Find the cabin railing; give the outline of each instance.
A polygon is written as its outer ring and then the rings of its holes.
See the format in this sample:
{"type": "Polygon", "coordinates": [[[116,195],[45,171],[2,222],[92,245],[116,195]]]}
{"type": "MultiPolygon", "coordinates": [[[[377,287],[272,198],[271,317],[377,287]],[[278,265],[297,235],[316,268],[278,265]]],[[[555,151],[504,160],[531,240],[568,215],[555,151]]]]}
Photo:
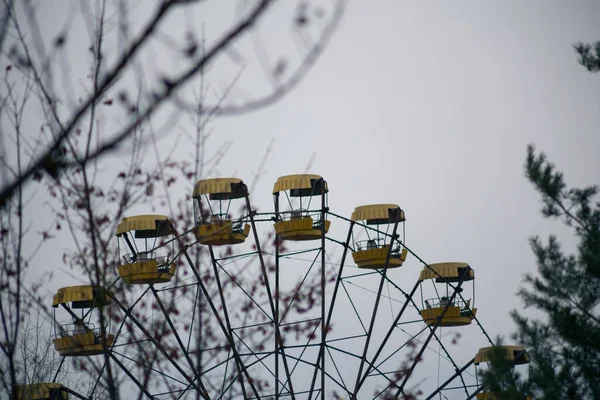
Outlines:
{"type": "Polygon", "coordinates": [[[136,262],[152,260],[156,260],[159,267],[164,266],[169,264],[169,255],[159,256],[153,251],[141,251],[143,252],[129,253],[124,255],[123,258],[126,264],[131,264],[136,262]]]}

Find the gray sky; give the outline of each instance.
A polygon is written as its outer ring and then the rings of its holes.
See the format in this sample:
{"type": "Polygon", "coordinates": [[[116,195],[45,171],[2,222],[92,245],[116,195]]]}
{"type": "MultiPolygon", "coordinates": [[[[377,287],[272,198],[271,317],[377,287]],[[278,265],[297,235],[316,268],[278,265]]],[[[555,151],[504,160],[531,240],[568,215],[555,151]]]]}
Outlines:
{"type": "MultiPolygon", "coordinates": [[[[560,223],[544,221],[539,213],[539,198],[522,173],[527,144],[534,143],[564,172],[569,185],[595,184],[600,180],[600,162],[595,154],[600,147],[599,78],[578,65],[572,45],[580,41],[592,41],[600,37],[600,5],[594,2],[425,2],[350,2],[342,27],[317,66],[299,88],[278,105],[246,117],[221,119],[218,123],[219,136],[235,141],[229,155],[233,168],[221,167],[224,174],[255,168],[263,144],[275,137],[275,145],[267,163],[267,172],[253,193],[254,202],[269,208],[270,187],[277,176],[304,170],[313,153],[317,154],[310,171],[323,175],[330,184],[330,203],[333,211],[348,216],[356,205],[394,201],[406,210],[407,245],[427,261],[465,260],[475,269],[478,316],[490,334],[508,334],[513,328],[507,313],[522,303],[514,296],[524,273],[536,270],[527,239],[531,235],[556,233],[572,245],[572,241],[560,223]],[[256,149],[255,162],[247,149],[256,149]]],[[[420,268],[410,257],[400,271],[394,271],[399,281],[413,281],[420,268]]]]}
{"type": "MultiPolygon", "coordinates": [[[[535,271],[534,259],[528,245],[529,235],[557,233],[570,249],[574,241],[560,223],[544,221],[539,214],[540,199],[522,173],[527,144],[534,143],[563,171],[570,186],[600,183],[600,162],[596,154],[600,146],[600,76],[587,73],[577,62],[572,46],[575,42],[600,40],[600,3],[593,1],[473,1],[451,2],[361,1],[351,1],[337,34],[307,78],[288,96],[270,108],[244,116],[222,118],[215,122],[210,147],[216,149],[225,141],[233,142],[218,170],[220,176],[237,176],[250,183],[271,139],[275,142],[265,164],[266,170],[251,194],[254,205],[262,211],[272,210],[271,186],[278,176],[304,172],[312,158],[309,172],[320,174],[329,182],[331,211],[349,216],[355,206],[374,203],[398,203],[406,212],[407,245],[427,262],[466,261],[475,269],[477,316],[490,335],[507,335],[514,329],[508,313],[522,304],[515,294],[525,273],[535,271]]],[[[234,19],[233,5],[213,2],[197,16],[174,14],[162,30],[177,39],[185,28],[203,21],[209,43],[234,19]]],[[[259,33],[273,61],[280,55],[292,61],[298,57],[298,47],[288,25],[289,9],[277,6],[259,33]]],[[[248,64],[228,101],[233,102],[270,87],[255,59],[251,41],[245,40],[235,47],[247,57],[248,64]]],[[[240,65],[224,56],[212,68],[208,77],[214,88],[221,89],[238,73],[240,65]]],[[[469,360],[484,342],[475,325],[456,329],[463,335],[457,351],[461,360],[469,360]]],[[[422,266],[410,256],[404,266],[390,275],[405,289],[411,289],[422,266]]],[[[161,68],[177,68],[178,60],[162,56],[166,44],[157,42],[155,51],[146,56],[148,75],[161,68]]],[[[333,220],[331,235],[342,239],[348,227],[333,220]]],[[[173,130],[192,129],[189,118],[181,117],[173,130]]],[[[64,17],[44,20],[50,30],[63,25],[64,17]]],[[[174,140],[169,134],[160,143],[168,149],[174,140]]],[[[141,16],[150,12],[139,4],[133,10],[141,16]]],[[[54,4],[52,12],[63,14],[61,7],[54,4]]],[[[51,255],[53,250],[44,250],[39,257],[51,255]]],[[[75,56],[76,63],[85,61],[75,56]]]]}
{"type": "MultiPolygon", "coordinates": [[[[539,198],[522,173],[527,144],[532,143],[548,154],[572,185],[594,184],[600,181],[600,162],[596,156],[600,145],[600,76],[587,73],[577,62],[572,45],[579,41],[592,41],[600,38],[600,5],[595,2],[377,2],[355,1],[350,4],[340,32],[307,80],[292,95],[274,107],[245,118],[220,120],[219,131],[236,142],[230,154],[232,161],[248,160],[248,146],[275,138],[275,146],[267,165],[268,171],[253,194],[267,204],[269,185],[279,175],[302,171],[313,153],[317,155],[310,171],[324,175],[331,187],[330,202],[333,211],[348,216],[356,205],[394,201],[406,210],[407,245],[428,262],[455,260],[467,261],[475,269],[478,317],[490,335],[507,335],[515,329],[507,313],[522,304],[515,294],[525,273],[535,271],[534,259],[528,245],[529,235],[557,233],[572,248],[573,241],[560,223],[544,221],[539,214],[539,198]]],[[[456,329],[463,335],[460,345],[466,362],[475,352],[480,339],[473,326],[456,329]]],[[[408,289],[416,278],[421,267],[411,258],[393,276],[408,289]]]]}

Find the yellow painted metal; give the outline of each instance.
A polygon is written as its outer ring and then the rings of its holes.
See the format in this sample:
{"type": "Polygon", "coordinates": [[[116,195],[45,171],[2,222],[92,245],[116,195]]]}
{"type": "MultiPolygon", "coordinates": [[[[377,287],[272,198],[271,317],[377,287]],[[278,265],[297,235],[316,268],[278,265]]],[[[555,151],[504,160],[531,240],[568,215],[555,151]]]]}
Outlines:
{"type": "MultiPolygon", "coordinates": [[[[471,308],[471,311],[469,315],[461,315],[461,309],[459,306],[449,306],[440,323],[440,326],[448,327],[469,325],[475,317],[478,308],[471,308]]],[[[426,308],[420,311],[420,314],[424,321],[428,325],[435,325],[437,319],[442,313],[445,307],[435,307],[431,308],[426,308]]]]}
{"type": "MultiPolygon", "coordinates": [[[[444,263],[439,263],[429,264],[430,269],[426,265],[421,272],[419,277],[419,281],[430,279],[434,279],[439,280],[440,276],[447,279],[449,282],[458,281],[460,276],[459,274],[460,270],[469,266],[467,263],[457,262],[446,262],[444,263]]],[[[465,280],[466,281],[474,279],[474,272],[471,268],[469,275],[465,280]]]]}
{"type": "MultiPolygon", "coordinates": [[[[321,238],[322,231],[320,227],[313,227],[313,219],[309,216],[301,218],[279,221],[274,224],[274,227],[277,235],[283,240],[299,241],[314,240],[321,238]]],[[[325,220],[324,228],[326,233],[328,232],[330,225],[330,220],[325,220]]]]}
{"type": "Polygon", "coordinates": [[[64,386],[59,383],[36,383],[33,384],[17,386],[17,400],[68,400],[68,392],[59,390],[64,386]],[[58,396],[54,393],[60,392],[58,396]]]}
{"type": "Polygon", "coordinates": [[[122,265],[117,268],[119,275],[124,282],[128,284],[152,284],[169,282],[176,272],[176,268],[175,264],[171,264],[167,267],[161,267],[161,270],[158,269],[158,263],[156,259],[144,260],[122,265]]]}
{"type": "MultiPolygon", "coordinates": [[[[167,221],[169,217],[162,215],[138,215],[136,216],[124,217],[118,225],[116,231],[115,235],[117,236],[122,234],[126,232],[135,231],[150,231],[157,230],[157,221],[167,221]]],[[[163,236],[158,234],[154,236],[163,236]]]]}
{"type": "MultiPolygon", "coordinates": [[[[529,363],[529,355],[523,346],[507,345],[497,346],[504,349],[505,358],[506,360],[514,362],[516,365],[529,363]],[[522,358],[515,358],[516,355],[522,355],[522,358]]],[[[479,350],[475,357],[474,363],[477,365],[483,362],[490,362],[490,356],[497,347],[492,346],[479,349],[479,350]]]]}
{"type": "Polygon", "coordinates": [[[401,253],[400,258],[403,262],[406,261],[408,254],[408,250],[405,248],[403,248],[401,253]]]}
{"type": "Polygon", "coordinates": [[[88,308],[105,306],[111,304],[110,293],[105,288],[100,286],[83,285],[81,286],[73,286],[60,288],[54,297],[52,306],[56,307],[61,304],[72,303],[72,308],[88,308]]]}
{"type": "Polygon", "coordinates": [[[251,227],[247,224],[245,224],[242,231],[233,231],[233,224],[231,220],[226,221],[216,221],[209,224],[198,225],[194,230],[194,234],[200,244],[209,245],[230,245],[243,243],[249,235],[251,227]]]}
{"type": "MultiPolygon", "coordinates": [[[[296,175],[290,175],[279,177],[274,185],[272,193],[274,194],[282,191],[296,189],[309,189],[313,187],[313,182],[323,178],[319,175],[309,174],[298,174],[296,175]]],[[[329,191],[328,190],[326,182],[325,183],[325,192],[329,191]]]]}
{"type": "MultiPolygon", "coordinates": [[[[388,252],[389,246],[386,245],[380,248],[369,249],[353,252],[352,255],[354,261],[359,268],[368,268],[373,269],[384,268],[388,252]]],[[[402,266],[408,255],[408,252],[404,247],[402,251],[397,257],[391,256],[387,268],[396,268],[402,266]]]]}
{"type": "Polygon", "coordinates": [[[112,346],[114,342],[114,335],[110,334],[106,334],[106,348],[102,343],[101,337],[95,337],[94,332],[90,331],[82,334],[65,336],[53,339],[54,346],[61,356],[85,356],[96,355],[104,353],[107,348],[112,346]]]}
{"type": "Polygon", "coordinates": [[[230,193],[234,195],[227,197],[230,198],[239,198],[244,196],[244,194],[234,193],[232,189],[232,185],[240,184],[243,180],[236,178],[212,178],[198,181],[194,188],[193,193],[193,198],[197,198],[204,194],[223,194],[230,193]]]}
{"type": "MultiPolygon", "coordinates": [[[[390,212],[401,207],[395,204],[372,204],[374,205],[356,206],[351,216],[351,220],[356,222],[359,221],[367,221],[374,224],[378,223],[380,224],[391,223],[395,222],[390,220],[390,212]]],[[[405,220],[404,210],[400,212],[399,221],[405,220]]]]}

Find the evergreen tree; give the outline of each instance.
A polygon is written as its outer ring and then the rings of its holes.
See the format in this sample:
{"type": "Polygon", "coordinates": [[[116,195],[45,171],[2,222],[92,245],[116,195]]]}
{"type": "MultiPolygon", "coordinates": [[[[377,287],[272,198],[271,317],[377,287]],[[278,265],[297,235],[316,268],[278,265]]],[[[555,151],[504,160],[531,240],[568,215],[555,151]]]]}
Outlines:
{"type": "Polygon", "coordinates": [[[593,44],[583,43],[579,43],[574,46],[576,51],[579,56],[579,62],[591,72],[600,72],[600,41],[593,44]]]}
{"type": "Polygon", "coordinates": [[[525,349],[521,357],[522,359],[518,361],[509,357],[505,348],[501,346],[503,342],[499,339],[497,342],[497,347],[493,348],[489,355],[488,370],[483,374],[482,383],[485,392],[491,395],[483,398],[487,400],[526,400],[526,394],[529,393],[528,382],[522,379],[520,374],[515,368],[515,363],[523,364],[527,362],[528,355],[525,349]]]}
{"type": "MultiPolygon", "coordinates": [[[[518,331],[514,336],[515,341],[530,351],[531,361],[528,377],[525,381],[517,375],[506,364],[502,355],[495,356],[482,380],[486,391],[502,391],[508,394],[518,388],[532,392],[534,399],[600,399],[600,203],[596,199],[599,187],[568,188],[561,173],[547,159],[545,153],[536,153],[534,146],[529,146],[525,166],[525,175],[540,194],[543,206],[541,212],[546,217],[560,220],[573,229],[577,244],[576,254],[565,254],[555,235],[551,235],[546,242],[534,235],[529,241],[536,258],[538,275],[525,275],[525,285],[518,293],[526,307],[531,307],[544,314],[542,319],[530,318],[515,310],[510,314],[517,325],[518,331]]],[[[600,72],[600,41],[593,44],[576,44],[575,49],[579,56],[579,62],[591,72],[600,72]]]]}
{"type": "Polygon", "coordinates": [[[519,329],[515,340],[530,351],[532,361],[529,376],[529,385],[536,399],[591,399],[600,396],[600,203],[594,201],[598,186],[568,189],[563,177],[547,159],[543,153],[536,154],[535,149],[530,145],[525,165],[526,176],[541,195],[543,204],[542,213],[545,217],[559,219],[571,227],[578,242],[576,255],[566,255],[556,237],[551,235],[545,244],[539,237],[533,237],[529,240],[537,262],[539,276],[527,275],[525,279],[526,286],[518,292],[527,307],[532,307],[546,314],[542,320],[531,319],[516,311],[511,314],[519,329]]]}

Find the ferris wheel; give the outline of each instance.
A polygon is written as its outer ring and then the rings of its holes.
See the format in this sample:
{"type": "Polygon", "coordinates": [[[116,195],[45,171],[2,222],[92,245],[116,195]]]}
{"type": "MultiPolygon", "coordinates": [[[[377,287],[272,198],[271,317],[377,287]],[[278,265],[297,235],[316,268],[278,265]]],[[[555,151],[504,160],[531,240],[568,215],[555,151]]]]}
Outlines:
{"type": "MultiPolygon", "coordinates": [[[[496,394],[483,392],[475,366],[488,361],[491,347],[465,354],[464,346],[453,346],[445,333],[447,327],[457,331],[471,330],[490,346],[495,345],[477,319],[474,269],[466,262],[427,263],[405,244],[405,211],[396,204],[358,205],[349,218],[334,213],[328,206],[329,185],[320,175],[282,175],[273,185],[274,212],[257,212],[252,206],[247,187],[240,178],[217,178],[198,181],[193,192],[193,227],[179,232],[174,222],[164,215],[140,215],[123,218],[116,229],[119,251],[118,277],[111,287],[75,286],[60,289],[52,301],[56,311],[55,348],[65,358],[76,357],[95,361],[96,383],[85,393],[77,393],[56,382],[31,385],[21,388],[22,398],[97,398],[108,373],[125,398],[142,393],[146,398],[261,399],[379,399],[398,398],[420,389],[423,398],[494,399],[496,394]],[[417,281],[406,280],[406,268],[421,269],[417,281]],[[426,363],[427,359],[437,361],[436,369],[426,363]]],[[[506,346],[508,360],[517,365],[529,361],[526,350],[517,346],[506,346]]]]}

